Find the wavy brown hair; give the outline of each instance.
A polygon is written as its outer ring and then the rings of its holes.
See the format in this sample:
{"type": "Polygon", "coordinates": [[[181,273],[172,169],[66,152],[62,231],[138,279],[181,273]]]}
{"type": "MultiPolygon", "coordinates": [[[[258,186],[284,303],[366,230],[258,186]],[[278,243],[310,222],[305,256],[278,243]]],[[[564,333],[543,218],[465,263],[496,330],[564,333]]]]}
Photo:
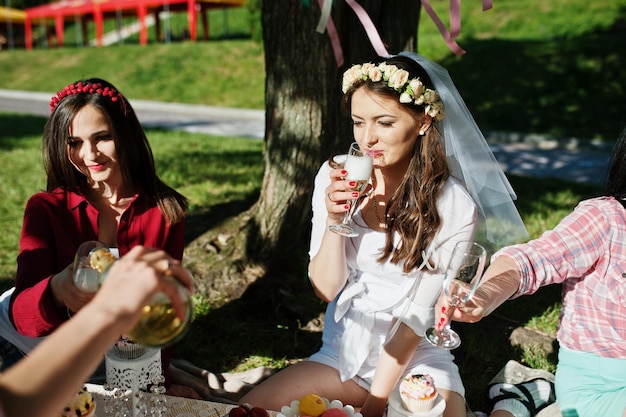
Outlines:
{"type": "MultiPolygon", "coordinates": [[[[428,259],[423,259],[423,255],[441,226],[441,219],[437,207],[437,201],[450,174],[443,145],[443,138],[437,122],[433,119],[430,127],[425,134],[416,141],[412,157],[404,177],[399,186],[388,202],[385,215],[386,231],[386,242],[378,261],[382,262],[388,260],[395,264],[403,262],[403,271],[408,272],[418,267],[428,259]],[[394,245],[394,235],[397,231],[401,239],[398,245],[394,245]]],[[[369,79],[355,83],[346,93],[343,98],[343,109],[349,112],[353,93],[358,88],[362,87],[376,94],[398,100],[400,94],[383,81],[373,82],[369,79]]],[[[420,78],[426,87],[434,89],[432,82],[425,71],[413,59],[397,56],[384,61],[409,72],[409,79],[420,78]]],[[[401,104],[419,120],[425,119],[424,107],[412,104],[401,104]]],[[[415,135],[420,135],[416,130],[415,135]]]]}

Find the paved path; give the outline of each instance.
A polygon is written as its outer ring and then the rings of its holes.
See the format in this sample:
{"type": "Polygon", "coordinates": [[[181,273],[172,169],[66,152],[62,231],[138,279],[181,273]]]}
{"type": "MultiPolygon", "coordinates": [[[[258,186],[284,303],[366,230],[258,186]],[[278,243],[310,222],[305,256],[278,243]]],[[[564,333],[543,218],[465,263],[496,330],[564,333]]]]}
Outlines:
{"type": "MultiPolygon", "coordinates": [[[[507,133],[487,133],[487,139],[496,158],[502,166],[504,171],[512,174],[559,178],[582,183],[603,184],[610,153],[609,147],[573,139],[565,140],[554,140],[535,135],[519,135],[507,133]]],[[[181,104],[174,104],[137,100],[131,101],[141,123],[147,127],[159,127],[218,135],[263,138],[265,125],[264,111],[181,104]]],[[[53,93],[35,93],[0,89],[0,111],[49,116],[48,103],[53,93]]]]}
{"type": "MultiPolygon", "coordinates": [[[[265,118],[264,111],[258,110],[237,109],[208,106],[163,103],[150,101],[134,100],[131,103],[143,125],[147,127],[159,127],[218,135],[263,138],[265,118]]],[[[0,111],[45,116],[49,116],[49,101],[54,93],[37,93],[0,89],[0,111]]]]}

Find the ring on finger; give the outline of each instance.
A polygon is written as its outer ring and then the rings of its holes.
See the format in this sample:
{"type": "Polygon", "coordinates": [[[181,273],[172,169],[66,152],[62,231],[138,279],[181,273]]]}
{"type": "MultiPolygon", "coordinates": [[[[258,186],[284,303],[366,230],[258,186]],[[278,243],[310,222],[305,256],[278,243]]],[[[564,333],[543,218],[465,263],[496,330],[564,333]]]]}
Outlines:
{"type": "Polygon", "coordinates": [[[331,192],[327,193],[327,196],[328,200],[334,203],[335,202],[331,197],[331,193],[329,193],[331,192]]]}
{"type": "Polygon", "coordinates": [[[169,259],[162,259],[159,263],[163,266],[158,269],[165,275],[170,275],[172,274],[171,267],[172,265],[169,259]]]}

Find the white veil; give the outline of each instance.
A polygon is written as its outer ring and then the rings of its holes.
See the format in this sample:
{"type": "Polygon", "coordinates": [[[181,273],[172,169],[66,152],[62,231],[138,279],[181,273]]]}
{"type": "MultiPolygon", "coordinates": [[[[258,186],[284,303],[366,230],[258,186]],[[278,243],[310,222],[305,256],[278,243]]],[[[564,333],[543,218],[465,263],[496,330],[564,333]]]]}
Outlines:
{"type": "Polygon", "coordinates": [[[511,186],[455,86],[446,69],[421,55],[410,52],[401,52],[399,55],[413,59],[426,71],[444,103],[445,116],[441,122],[445,151],[452,176],[462,181],[478,206],[481,219],[475,240],[486,245],[489,251],[508,245],[528,240],[528,234],[521,218],[513,202],[516,196],[511,186]]]}

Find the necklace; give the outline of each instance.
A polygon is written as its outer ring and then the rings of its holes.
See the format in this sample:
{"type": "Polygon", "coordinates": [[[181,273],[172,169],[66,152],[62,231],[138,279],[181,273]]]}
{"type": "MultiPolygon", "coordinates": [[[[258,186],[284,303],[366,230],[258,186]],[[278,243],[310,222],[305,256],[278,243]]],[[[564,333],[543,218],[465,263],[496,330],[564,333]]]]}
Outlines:
{"type": "Polygon", "coordinates": [[[376,187],[376,179],[373,175],[372,182],[373,187],[370,192],[369,198],[370,197],[373,203],[374,207],[374,213],[376,218],[378,222],[379,227],[386,229],[387,225],[386,221],[387,217],[386,213],[383,220],[379,214],[378,209],[379,203],[376,199],[375,191],[376,187]]]}
{"type": "MultiPolygon", "coordinates": [[[[382,220],[378,212],[378,208],[379,204],[377,200],[376,199],[374,191],[372,189],[371,198],[374,205],[374,213],[380,227],[385,228],[387,227],[387,222],[382,220]]],[[[385,217],[385,221],[387,217],[387,215],[386,214],[385,217]]]]}

